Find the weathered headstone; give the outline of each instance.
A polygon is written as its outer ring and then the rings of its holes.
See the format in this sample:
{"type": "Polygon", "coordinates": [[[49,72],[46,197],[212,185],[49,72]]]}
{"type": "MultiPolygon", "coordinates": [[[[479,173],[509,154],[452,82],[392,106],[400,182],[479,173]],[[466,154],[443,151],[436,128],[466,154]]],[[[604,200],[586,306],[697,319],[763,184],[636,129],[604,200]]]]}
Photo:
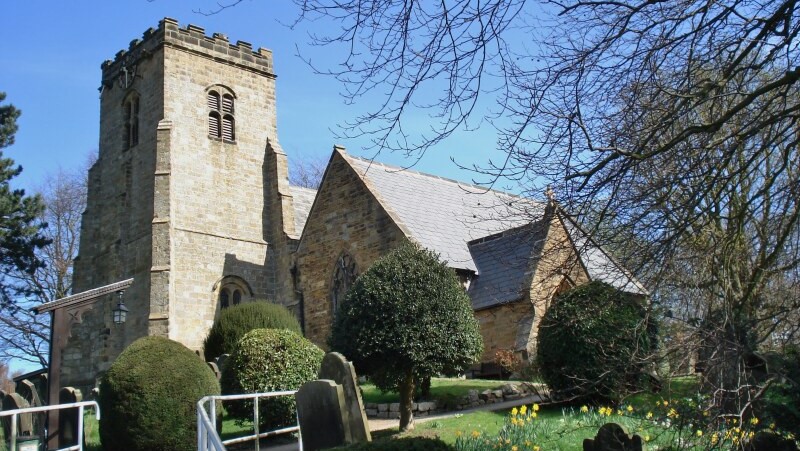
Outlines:
{"type": "MultiPolygon", "coordinates": [[[[10,393],[3,397],[2,406],[2,410],[5,411],[26,408],[31,406],[28,403],[23,397],[16,393],[10,393]]],[[[17,431],[18,436],[29,436],[33,434],[33,419],[31,413],[18,414],[17,423],[18,426],[17,431]]],[[[11,433],[11,423],[10,418],[3,425],[5,437],[10,437],[11,433]]]]}
{"type": "Polygon", "coordinates": [[[23,397],[27,401],[30,406],[34,407],[38,407],[43,405],[40,398],[38,391],[34,383],[27,379],[23,379],[17,383],[15,389],[16,393],[23,397]]]}
{"type": "Polygon", "coordinates": [[[636,435],[629,437],[622,427],[615,423],[606,423],[599,429],[597,434],[594,439],[584,439],[583,446],[584,451],[642,451],[643,447],[643,442],[640,436],[636,435]]]}
{"type": "Polygon", "coordinates": [[[345,359],[341,353],[331,352],[325,355],[322,362],[319,374],[319,379],[328,380],[333,380],[336,384],[341,385],[344,393],[345,407],[349,414],[347,418],[352,438],[355,442],[366,442],[371,441],[371,436],[362,398],[357,381],[357,376],[353,364],[345,359]]]}
{"type": "Polygon", "coordinates": [[[218,380],[220,380],[221,376],[221,374],[220,370],[215,362],[206,362],[209,367],[212,371],[217,379],[218,380]]]}
{"type": "MultiPolygon", "coordinates": [[[[79,419],[80,411],[78,408],[62,409],[59,415],[59,423],[58,438],[60,447],[65,447],[77,445],[79,435],[79,419]]],[[[59,404],[64,404],[80,402],[83,399],[81,391],[72,387],[63,387],[59,392],[59,404]]]]}
{"type": "Polygon", "coordinates": [[[345,408],[344,396],[342,387],[331,380],[315,380],[303,384],[295,395],[299,425],[303,443],[303,450],[313,451],[352,443],[352,439],[349,429],[349,422],[345,420],[348,414],[345,408]]]}

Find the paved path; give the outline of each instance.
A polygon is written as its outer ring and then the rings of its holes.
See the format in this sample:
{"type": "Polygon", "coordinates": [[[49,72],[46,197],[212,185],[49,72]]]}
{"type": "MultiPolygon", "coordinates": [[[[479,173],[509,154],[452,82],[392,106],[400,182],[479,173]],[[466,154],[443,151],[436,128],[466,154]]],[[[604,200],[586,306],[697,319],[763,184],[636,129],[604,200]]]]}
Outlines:
{"type": "MultiPolygon", "coordinates": [[[[498,403],[488,404],[468,409],[457,411],[446,412],[439,414],[422,417],[414,416],[415,423],[418,424],[440,419],[450,418],[458,414],[465,414],[478,411],[492,411],[503,410],[527,404],[542,402],[538,395],[533,395],[514,400],[498,403]]],[[[399,419],[369,419],[370,431],[376,431],[394,428],[399,428],[399,419]]],[[[262,450],[275,451],[294,451],[299,449],[297,444],[289,444],[266,448],[262,446],[262,450]]]]}

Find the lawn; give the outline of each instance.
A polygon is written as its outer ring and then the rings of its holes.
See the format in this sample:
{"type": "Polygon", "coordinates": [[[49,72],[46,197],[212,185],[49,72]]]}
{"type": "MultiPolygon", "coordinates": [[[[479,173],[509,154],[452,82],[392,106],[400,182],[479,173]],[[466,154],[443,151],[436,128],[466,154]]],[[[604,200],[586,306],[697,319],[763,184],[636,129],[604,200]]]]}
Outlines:
{"type": "MultiPolygon", "coordinates": [[[[625,401],[621,412],[616,409],[609,415],[602,415],[593,407],[587,412],[582,412],[580,406],[563,408],[559,406],[542,405],[534,420],[536,440],[531,440],[530,450],[536,444],[542,449],[581,450],[583,439],[593,437],[601,425],[607,422],[615,422],[622,425],[629,433],[636,433],[647,438],[650,446],[666,445],[674,440],[673,435],[664,429],[642,420],[646,412],[653,409],[656,402],[691,395],[698,385],[695,378],[682,378],[671,381],[659,394],[644,393],[636,395],[625,401]],[[625,408],[631,406],[631,413],[625,408]]],[[[378,431],[372,435],[378,440],[405,437],[420,437],[439,438],[448,443],[455,444],[457,440],[465,441],[472,440],[477,449],[493,446],[498,434],[510,418],[511,409],[495,412],[481,411],[416,424],[416,430],[405,433],[399,433],[395,430],[378,431]]],[[[527,449],[523,445],[518,449],[527,449]]],[[[530,405],[525,409],[533,409],[530,405]]]]}
{"type": "MultiPolygon", "coordinates": [[[[453,400],[467,395],[470,390],[477,390],[480,392],[489,389],[496,389],[511,381],[472,379],[463,379],[433,378],[431,381],[431,399],[440,400],[446,404],[453,400]]],[[[368,383],[360,385],[362,392],[362,398],[364,403],[392,403],[399,402],[399,394],[395,392],[381,392],[375,385],[368,383]]]]}

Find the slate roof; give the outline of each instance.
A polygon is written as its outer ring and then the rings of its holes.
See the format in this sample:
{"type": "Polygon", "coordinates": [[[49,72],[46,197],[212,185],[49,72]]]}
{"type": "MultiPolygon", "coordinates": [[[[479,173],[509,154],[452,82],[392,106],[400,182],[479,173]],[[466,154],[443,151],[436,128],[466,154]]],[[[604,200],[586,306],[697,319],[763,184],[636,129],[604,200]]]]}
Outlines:
{"type": "Polygon", "coordinates": [[[562,214],[560,216],[571,240],[580,257],[581,261],[591,280],[600,280],[616,288],[629,293],[644,295],[649,294],[646,288],[609,254],[591,238],[589,234],[585,231],[568,215],[562,214]]]}
{"type": "Polygon", "coordinates": [[[544,210],[544,204],[509,194],[461,183],[456,181],[354,157],[342,152],[341,154],[364,180],[388,212],[403,229],[421,245],[438,253],[451,267],[479,272],[469,248],[468,242],[526,224],[531,217],[542,217],[544,210]]]}
{"type": "Polygon", "coordinates": [[[301,235],[315,198],[317,190],[298,186],[289,186],[293,198],[295,231],[298,236],[301,235]]]}
{"type": "Polygon", "coordinates": [[[547,228],[543,220],[538,222],[509,230],[497,235],[470,242],[469,248],[480,275],[470,285],[468,292],[472,302],[473,309],[477,310],[522,299],[527,288],[526,282],[530,281],[543,246],[547,228]]]}
{"type": "MultiPolygon", "coordinates": [[[[491,190],[432,175],[426,174],[355,157],[337,150],[357,173],[399,227],[421,245],[438,253],[452,268],[473,271],[477,276],[468,289],[474,308],[479,309],[519,300],[523,297],[524,284],[529,282],[541,254],[547,228],[543,220],[546,204],[507,193],[491,190]]],[[[630,293],[647,294],[647,290],[627,271],[623,268],[568,216],[562,212],[560,216],[591,280],[601,280],[630,293]]]]}

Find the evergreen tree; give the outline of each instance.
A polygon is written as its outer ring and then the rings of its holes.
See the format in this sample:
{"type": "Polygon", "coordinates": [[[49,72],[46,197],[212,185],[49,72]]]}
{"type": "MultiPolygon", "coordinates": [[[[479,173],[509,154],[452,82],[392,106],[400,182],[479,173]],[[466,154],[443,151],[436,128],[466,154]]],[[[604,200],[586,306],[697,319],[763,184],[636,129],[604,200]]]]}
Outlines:
{"type": "MultiPolygon", "coordinates": [[[[22,172],[21,166],[16,165],[12,159],[4,157],[2,150],[14,143],[14,136],[18,128],[16,122],[21,112],[12,105],[0,105],[0,275],[0,308],[14,308],[14,301],[17,296],[28,294],[26,288],[10,282],[8,276],[11,272],[20,271],[31,273],[42,265],[34,252],[49,242],[42,234],[42,229],[47,225],[38,220],[42,213],[44,206],[42,200],[37,196],[26,196],[24,190],[11,188],[11,180],[22,172]]],[[[6,96],[5,92],[0,92],[0,102],[4,101],[6,96]]]]}

